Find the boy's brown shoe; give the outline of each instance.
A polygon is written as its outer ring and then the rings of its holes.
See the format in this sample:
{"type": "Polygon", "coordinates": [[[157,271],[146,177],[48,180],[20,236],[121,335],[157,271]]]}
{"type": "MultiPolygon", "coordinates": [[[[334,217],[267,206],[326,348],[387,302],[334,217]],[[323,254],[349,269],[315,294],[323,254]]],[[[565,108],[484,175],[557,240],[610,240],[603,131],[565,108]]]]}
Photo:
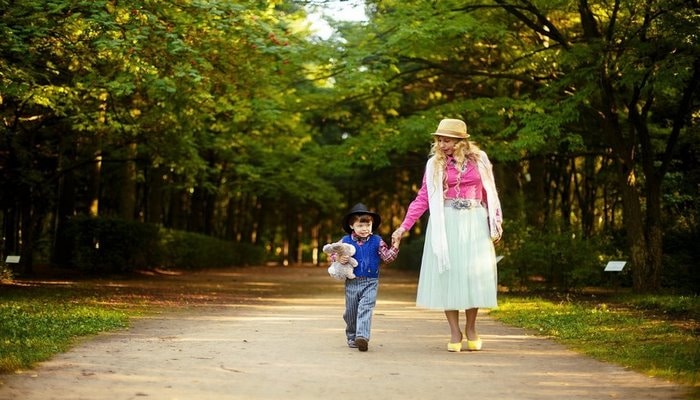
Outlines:
{"type": "Polygon", "coordinates": [[[359,351],[367,351],[368,349],[368,341],[366,338],[362,337],[356,337],[355,342],[357,346],[359,351]]]}

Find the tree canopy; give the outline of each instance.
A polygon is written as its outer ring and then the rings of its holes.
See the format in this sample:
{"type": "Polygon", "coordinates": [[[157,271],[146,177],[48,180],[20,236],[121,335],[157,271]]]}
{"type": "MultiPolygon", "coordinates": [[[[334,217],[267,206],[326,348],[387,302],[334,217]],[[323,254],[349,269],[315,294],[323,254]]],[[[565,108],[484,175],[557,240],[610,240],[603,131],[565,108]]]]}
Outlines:
{"type": "MultiPolygon", "coordinates": [[[[661,288],[669,256],[693,252],[667,238],[697,238],[699,30],[697,7],[686,1],[488,0],[365,0],[366,21],[330,21],[336,31],[327,41],[312,34],[307,17],[308,7],[327,1],[158,1],[0,0],[0,108],[2,140],[0,147],[0,200],[4,239],[3,254],[22,254],[28,271],[35,259],[59,266],[70,262],[62,252],[68,222],[77,215],[112,216],[264,247],[271,258],[289,262],[317,262],[318,246],[338,238],[340,215],[359,200],[384,214],[383,235],[396,226],[420,183],[432,131],[442,117],[464,118],[474,139],[494,161],[507,222],[503,251],[518,259],[535,234],[600,240],[611,245],[610,253],[630,259],[633,286],[640,291],[661,288]]],[[[518,274],[528,274],[526,265],[517,265],[518,274]]],[[[421,237],[420,225],[411,235],[421,237]]]]}

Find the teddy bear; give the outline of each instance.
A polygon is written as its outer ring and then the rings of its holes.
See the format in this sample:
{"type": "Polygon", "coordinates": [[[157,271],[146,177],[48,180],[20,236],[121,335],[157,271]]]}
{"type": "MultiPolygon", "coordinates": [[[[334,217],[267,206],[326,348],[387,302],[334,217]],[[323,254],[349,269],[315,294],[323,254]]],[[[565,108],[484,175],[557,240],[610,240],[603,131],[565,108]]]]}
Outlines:
{"type": "MultiPolygon", "coordinates": [[[[342,264],[337,261],[332,262],[328,269],[330,276],[338,280],[353,279],[356,277],[352,270],[359,264],[354,258],[350,257],[348,263],[342,264]]],[[[336,253],[336,260],[341,256],[346,255],[350,256],[355,255],[355,247],[351,244],[340,242],[333,243],[330,243],[323,246],[323,252],[330,255],[336,253]]]]}

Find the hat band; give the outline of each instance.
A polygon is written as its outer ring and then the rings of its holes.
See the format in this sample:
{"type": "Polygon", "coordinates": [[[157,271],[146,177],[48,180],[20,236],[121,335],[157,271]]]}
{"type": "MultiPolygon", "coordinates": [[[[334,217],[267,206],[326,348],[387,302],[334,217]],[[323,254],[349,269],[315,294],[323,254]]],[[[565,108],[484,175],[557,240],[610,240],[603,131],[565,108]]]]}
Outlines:
{"type": "Polygon", "coordinates": [[[433,134],[441,134],[441,133],[467,137],[468,135],[466,132],[456,131],[451,130],[447,129],[437,129],[435,133],[433,134]]]}

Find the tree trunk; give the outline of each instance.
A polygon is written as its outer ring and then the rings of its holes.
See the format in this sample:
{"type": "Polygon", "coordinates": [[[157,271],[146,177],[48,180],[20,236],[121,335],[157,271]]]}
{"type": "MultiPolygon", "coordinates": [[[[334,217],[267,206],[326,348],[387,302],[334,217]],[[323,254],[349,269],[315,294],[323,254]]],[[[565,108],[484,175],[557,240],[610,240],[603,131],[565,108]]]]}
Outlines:
{"type": "Polygon", "coordinates": [[[20,259],[20,263],[21,273],[30,274],[33,272],[33,257],[35,242],[34,218],[37,218],[35,213],[32,212],[32,205],[31,194],[27,193],[25,194],[23,203],[20,208],[21,209],[20,230],[20,237],[21,245],[19,249],[20,259]]]}
{"type": "Polygon", "coordinates": [[[661,187],[660,178],[653,173],[646,175],[646,187],[647,191],[646,200],[646,221],[645,230],[647,242],[647,251],[645,267],[640,272],[643,276],[638,289],[645,291],[657,291],[661,286],[661,280],[663,268],[663,230],[661,220],[661,187]]]}
{"type": "Polygon", "coordinates": [[[295,213],[297,221],[296,222],[297,227],[296,228],[296,263],[300,265],[303,263],[303,233],[304,229],[303,224],[303,216],[299,212],[295,213]]]}
{"type": "Polygon", "coordinates": [[[215,219],[217,199],[217,194],[209,192],[205,192],[204,195],[203,223],[204,227],[204,234],[212,236],[216,236],[217,233],[215,227],[215,219]]]}
{"type": "Polygon", "coordinates": [[[189,216],[188,229],[195,232],[207,235],[210,235],[210,228],[207,223],[209,212],[209,200],[210,196],[206,193],[204,189],[200,187],[195,187],[191,197],[190,211],[189,216]]]}
{"type": "MultiPolygon", "coordinates": [[[[18,236],[19,228],[19,218],[18,209],[15,207],[8,207],[3,210],[3,234],[2,238],[3,242],[3,252],[2,256],[14,255],[18,255],[19,247],[19,240],[18,236]]],[[[13,266],[13,271],[17,266],[13,266]]]]}
{"type": "Polygon", "coordinates": [[[122,166],[121,181],[119,196],[119,214],[122,219],[130,221],[135,219],[136,201],[136,165],[135,161],[137,151],[135,143],[132,143],[127,146],[127,153],[126,160],[122,166]]]}
{"type": "Polygon", "coordinates": [[[586,156],[584,159],[584,171],[582,175],[582,191],[581,200],[579,204],[581,212],[581,222],[582,234],[584,238],[589,238],[593,236],[595,232],[596,202],[596,189],[597,185],[596,172],[596,166],[598,158],[594,156],[586,156]]]}
{"type": "Polygon", "coordinates": [[[95,158],[89,173],[89,186],[88,190],[89,202],[89,216],[95,217],[99,215],[100,187],[102,163],[102,157],[97,151],[95,154],[95,158]]]}
{"type": "Polygon", "coordinates": [[[166,172],[164,168],[160,167],[156,167],[149,169],[150,173],[148,177],[145,193],[146,204],[145,207],[146,212],[145,221],[154,224],[164,224],[164,196],[165,182],[163,177],[166,172]]]}
{"type": "MultiPolygon", "coordinates": [[[[311,257],[311,261],[313,265],[318,265],[319,261],[319,251],[320,253],[319,239],[320,225],[317,221],[311,228],[311,246],[312,252],[311,257]]],[[[319,221],[320,219],[315,220],[319,221]]]]}
{"type": "Polygon", "coordinates": [[[262,201],[257,197],[253,196],[252,201],[254,213],[252,213],[253,218],[251,226],[250,236],[250,240],[251,244],[256,245],[260,242],[260,233],[265,231],[265,229],[267,226],[266,221],[265,214],[262,201]]]}
{"type": "Polygon", "coordinates": [[[545,200],[545,185],[546,181],[545,166],[543,158],[539,157],[535,157],[528,160],[528,167],[526,183],[524,185],[525,200],[526,220],[528,224],[539,230],[544,227],[545,219],[545,207],[542,205],[547,204],[545,200]]]}
{"type": "MultiPolygon", "coordinates": [[[[559,193],[560,193],[561,232],[571,232],[571,216],[572,206],[571,183],[572,176],[575,172],[569,169],[569,163],[567,158],[562,158],[557,164],[560,174],[560,179],[559,183],[560,187],[559,193]]],[[[563,157],[566,155],[562,154],[563,157]]]]}
{"type": "Polygon", "coordinates": [[[624,170],[620,172],[620,193],[623,205],[623,220],[627,236],[630,260],[630,267],[632,272],[633,286],[636,291],[642,291],[647,284],[646,280],[647,272],[647,243],[644,232],[643,216],[639,192],[636,186],[636,178],[633,171],[627,171],[627,174],[624,170]]]}
{"type": "Polygon", "coordinates": [[[187,191],[183,189],[176,189],[171,192],[170,197],[169,217],[168,220],[170,228],[178,230],[185,230],[187,227],[187,222],[185,210],[189,204],[187,191]]]}
{"type": "Polygon", "coordinates": [[[58,202],[56,211],[52,258],[52,264],[60,266],[68,266],[70,262],[71,256],[70,251],[72,238],[67,236],[66,230],[69,219],[73,216],[75,211],[76,189],[74,172],[72,170],[65,171],[59,181],[59,185],[58,202]]]}

